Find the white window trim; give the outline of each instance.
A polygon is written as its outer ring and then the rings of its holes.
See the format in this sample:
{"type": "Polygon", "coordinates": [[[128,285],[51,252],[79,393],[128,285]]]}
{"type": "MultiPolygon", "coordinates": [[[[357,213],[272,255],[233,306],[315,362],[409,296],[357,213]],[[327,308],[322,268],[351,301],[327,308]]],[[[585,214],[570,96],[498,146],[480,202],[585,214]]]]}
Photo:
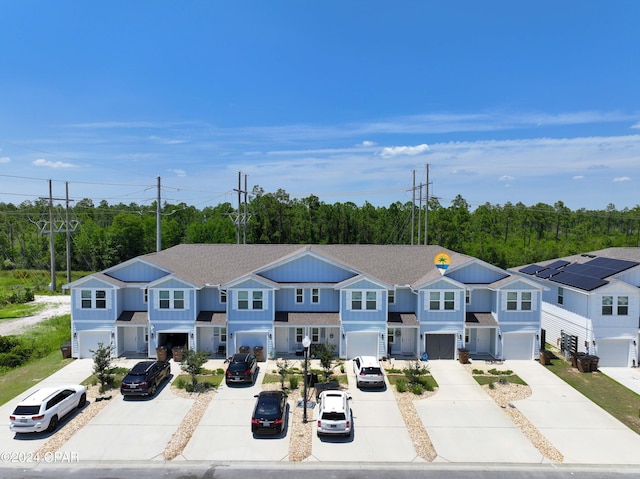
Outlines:
{"type": "Polygon", "coordinates": [[[104,288],[79,288],[78,293],[76,299],[76,303],[77,309],[82,310],[93,310],[106,311],[111,309],[111,290],[104,288]],[[91,308],[83,308],[82,304],[83,300],[82,295],[83,291],[89,291],[91,294],[91,308]],[[105,297],[99,299],[104,299],[105,303],[105,308],[97,308],[96,303],[97,299],[96,294],[97,291],[105,291],[105,297]]]}
{"type": "Polygon", "coordinates": [[[600,299],[600,315],[603,317],[607,317],[616,316],[625,317],[629,316],[630,306],[630,299],[629,295],[625,294],[603,294],[600,299]],[[603,311],[604,306],[603,301],[606,296],[612,298],[612,302],[610,306],[612,310],[612,314],[604,314],[603,311]],[[618,312],[620,307],[619,300],[622,296],[627,298],[627,302],[626,306],[627,310],[627,314],[619,314],[618,312]]]}
{"type": "Polygon", "coordinates": [[[268,309],[268,290],[264,289],[237,289],[234,295],[234,310],[241,311],[263,311],[268,309]],[[247,292],[248,296],[248,308],[244,309],[240,309],[238,306],[239,300],[239,292],[247,292]],[[257,292],[262,292],[262,308],[253,308],[253,303],[255,299],[253,294],[257,292]]]}
{"type": "Polygon", "coordinates": [[[159,288],[155,290],[154,299],[154,309],[161,311],[169,311],[173,310],[182,311],[189,309],[189,290],[180,288],[159,288]],[[169,291],[169,308],[160,308],[160,291],[169,291]],[[183,301],[183,308],[175,308],[175,300],[179,300],[183,301]],[[175,292],[183,291],[183,298],[175,299],[175,292]]]}
{"type": "Polygon", "coordinates": [[[504,290],[502,298],[502,310],[506,312],[512,312],[521,311],[528,312],[537,310],[537,300],[536,291],[524,290],[504,290]],[[508,297],[508,293],[517,293],[516,302],[516,309],[507,310],[508,297]],[[531,305],[531,309],[523,310],[522,305],[523,301],[522,296],[523,293],[531,293],[531,300],[530,298],[531,305]]]}
{"type": "Polygon", "coordinates": [[[380,291],[376,290],[372,290],[348,290],[347,299],[347,310],[352,311],[368,312],[381,311],[381,296],[380,291]],[[374,293],[376,296],[376,305],[375,309],[366,309],[367,299],[367,293],[374,293]],[[353,293],[358,293],[358,292],[362,294],[361,303],[361,308],[357,309],[353,309],[353,293]]]}
{"type": "Polygon", "coordinates": [[[389,290],[388,293],[387,297],[388,299],[388,304],[395,304],[396,302],[396,291],[394,290],[389,290]]]}
{"type": "Polygon", "coordinates": [[[295,288],[294,291],[294,300],[295,304],[304,304],[305,292],[306,291],[302,288],[295,288]]]}
{"type": "Polygon", "coordinates": [[[458,299],[459,292],[455,290],[437,290],[432,289],[428,290],[425,290],[424,301],[424,309],[427,311],[438,312],[442,312],[446,313],[458,311],[459,307],[458,299]],[[431,300],[430,293],[439,293],[439,309],[431,309],[431,300]],[[445,303],[450,300],[445,300],[445,293],[453,293],[454,295],[453,301],[454,305],[453,309],[444,309],[445,303]]]}
{"type": "Polygon", "coordinates": [[[311,288],[310,292],[311,304],[319,304],[320,302],[320,288],[311,288]]]}

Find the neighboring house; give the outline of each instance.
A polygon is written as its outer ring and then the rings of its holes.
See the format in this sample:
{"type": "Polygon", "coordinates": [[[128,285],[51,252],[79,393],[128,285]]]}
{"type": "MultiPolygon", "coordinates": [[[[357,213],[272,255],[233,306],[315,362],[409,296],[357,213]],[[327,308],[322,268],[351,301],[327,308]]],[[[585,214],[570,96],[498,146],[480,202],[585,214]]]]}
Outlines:
{"type": "Polygon", "coordinates": [[[65,285],[71,291],[72,331],[72,357],[90,357],[99,343],[113,344],[115,356],[141,355],[155,358],[157,346],[183,346],[225,358],[244,347],[256,348],[264,358],[301,353],[303,337],[309,336],[313,344],[332,344],[338,357],[349,359],[358,355],[420,357],[425,351],[430,359],[455,359],[459,348],[466,347],[473,353],[496,357],[530,359],[538,357],[542,288],[536,283],[474,258],[434,246],[185,244],[138,257],[65,285]],[[450,255],[451,263],[445,275],[434,264],[434,257],[443,251],[450,255]]]}
{"type": "Polygon", "coordinates": [[[567,351],[590,353],[599,357],[599,366],[620,366],[629,367],[638,365],[638,351],[640,308],[640,248],[609,248],[601,250],[520,267],[513,270],[545,287],[542,308],[542,326],[548,343],[561,347],[562,342],[567,351]]]}

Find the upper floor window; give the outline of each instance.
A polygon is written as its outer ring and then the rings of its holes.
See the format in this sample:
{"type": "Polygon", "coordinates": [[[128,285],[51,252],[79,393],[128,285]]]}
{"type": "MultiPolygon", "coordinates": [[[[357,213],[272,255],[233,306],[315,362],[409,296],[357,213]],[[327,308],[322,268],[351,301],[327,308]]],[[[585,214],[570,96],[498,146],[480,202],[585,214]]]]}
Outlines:
{"type": "Polygon", "coordinates": [[[223,290],[221,290],[219,299],[221,304],[226,304],[227,302],[227,292],[223,290]]]}
{"type": "Polygon", "coordinates": [[[350,310],[378,310],[377,304],[378,296],[376,291],[351,291],[350,310]]]}
{"type": "Polygon", "coordinates": [[[428,309],[434,311],[442,310],[443,311],[452,311],[456,309],[455,304],[455,291],[429,291],[428,309]]]}
{"type": "Polygon", "coordinates": [[[106,290],[81,290],[81,309],[107,309],[107,295],[106,290]]]}
{"type": "Polygon", "coordinates": [[[507,296],[506,309],[509,311],[516,311],[520,310],[525,311],[532,311],[532,293],[529,291],[508,291],[507,296]]]}
{"type": "Polygon", "coordinates": [[[296,304],[300,304],[304,302],[304,293],[302,288],[296,288],[295,291],[295,302],[296,304]]]}
{"type": "Polygon", "coordinates": [[[388,293],[388,303],[391,304],[395,304],[395,290],[389,290],[388,293]]]}
{"type": "Polygon", "coordinates": [[[237,310],[264,310],[264,292],[261,290],[239,290],[237,293],[237,310]]]}
{"type": "Polygon", "coordinates": [[[471,291],[470,289],[466,289],[465,292],[465,304],[470,304],[471,300],[471,291]]]}
{"type": "Polygon", "coordinates": [[[615,297],[616,310],[616,314],[624,316],[628,315],[628,296],[602,296],[602,315],[614,315],[614,299],[615,297]]]}
{"type": "Polygon", "coordinates": [[[158,290],[158,305],[159,309],[185,309],[186,302],[185,301],[185,294],[184,290],[158,290]]]}
{"type": "Polygon", "coordinates": [[[317,288],[312,288],[311,291],[311,302],[315,304],[319,303],[319,289],[317,288]]]}
{"type": "Polygon", "coordinates": [[[146,305],[148,302],[149,292],[148,288],[144,288],[143,291],[143,301],[146,305]]]}
{"type": "Polygon", "coordinates": [[[561,305],[563,305],[564,301],[564,288],[562,287],[558,287],[557,303],[561,305]]]}

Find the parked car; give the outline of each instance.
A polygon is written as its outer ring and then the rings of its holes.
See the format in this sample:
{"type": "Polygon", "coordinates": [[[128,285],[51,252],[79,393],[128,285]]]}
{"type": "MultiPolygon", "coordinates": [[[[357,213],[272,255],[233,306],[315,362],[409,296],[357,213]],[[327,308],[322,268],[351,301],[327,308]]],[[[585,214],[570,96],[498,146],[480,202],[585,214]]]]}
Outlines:
{"type": "Polygon", "coordinates": [[[81,409],[86,403],[86,387],[81,385],[68,385],[61,387],[51,387],[38,390],[23,399],[16,407],[10,417],[10,430],[17,433],[41,432],[43,431],[54,432],[60,420],[75,409],[81,409]]]}
{"type": "Polygon", "coordinates": [[[286,422],[287,400],[287,395],[281,391],[263,391],[255,396],[257,399],[251,419],[251,429],[253,434],[266,433],[271,433],[278,434],[284,432],[286,422]]]}
{"type": "Polygon", "coordinates": [[[373,356],[358,356],[353,359],[353,367],[356,378],[356,384],[358,388],[365,387],[385,387],[385,381],[383,371],[378,359],[373,356]]]}
{"type": "Polygon", "coordinates": [[[318,397],[318,408],[317,431],[318,436],[325,435],[344,435],[349,436],[352,431],[352,414],[349,401],[352,399],[345,391],[327,390],[321,393],[318,397]]]}
{"type": "Polygon", "coordinates": [[[138,362],[122,380],[120,389],[122,396],[153,396],[162,382],[170,377],[170,363],[167,361],[150,361],[138,362]]]}
{"type": "Polygon", "coordinates": [[[253,383],[258,367],[256,357],[250,353],[236,353],[229,360],[229,364],[225,373],[225,381],[227,385],[233,383],[253,383]]]}

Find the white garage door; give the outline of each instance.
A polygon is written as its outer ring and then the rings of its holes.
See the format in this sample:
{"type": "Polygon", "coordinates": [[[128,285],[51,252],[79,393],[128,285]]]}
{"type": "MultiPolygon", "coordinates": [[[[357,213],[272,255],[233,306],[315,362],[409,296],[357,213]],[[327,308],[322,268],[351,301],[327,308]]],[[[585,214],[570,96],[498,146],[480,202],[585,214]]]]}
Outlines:
{"type": "Polygon", "coordinates": [[[503,359],[522,360],[528,360],[532,359],[533,355],[534,333],[509,333],[507,334],[503,334],[503,359]]]}
{"type": "Polygon", "coordinates": [[[260,332],[238,332],[234,335],[235,343],[235,353],[239,352],[241,347],[249,347],[249,352],[253,353],[255,347],[263,347],[263,358],[266,358],[267,346],[267,332],[262,331],[260,332]]]}
{"type": "Polygon", "coordinates": [[[628,367],[628,362],[630,341],[625,339],[611,339],[609,340],[599,340],[597,343],[597,356],[599,357],[598,366],[619,367],[628,367]]]}
{"type": "Polygon", "coordinates": [[[111,335],[110,331],[79,331],[78,334],[79,358],[90,358],[94,356],[92,350],[96,351],[100,342],[105,346],[109,346],[111,339],[111,335]]]}
{"type": "Polygon", "coordinates": [[[347,359],[351,359],[357,356],[373,356],[377,358],[379,356],[378,347],[379,332],[351,332],[346,334],[346,355],[347,359]]]}

